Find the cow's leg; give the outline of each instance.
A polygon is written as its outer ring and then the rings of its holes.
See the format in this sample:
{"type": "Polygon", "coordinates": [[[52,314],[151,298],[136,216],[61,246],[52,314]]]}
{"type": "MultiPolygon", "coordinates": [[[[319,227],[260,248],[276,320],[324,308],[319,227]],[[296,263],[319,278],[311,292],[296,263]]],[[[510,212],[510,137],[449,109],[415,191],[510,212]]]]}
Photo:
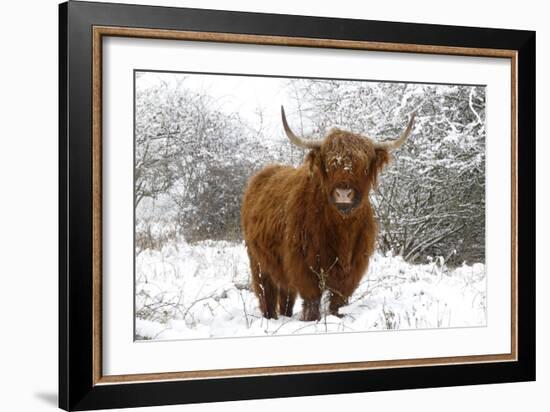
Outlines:
{"type": "Polygon", "coordinates": [[[320,297],[315,299],[304,299],[303,302],[302,316],[301,319],[303,321],[315,321],[320,320],[320,297]]]}
{"type": "Polygon", "coordinates": [[[348,304],[349,298],[356,289],[361,278],[361,276],[354,272],[344,277],[343,276],[344,281],[336,284],[329,282],[328,289],[330,293],[329,304],[329,310],[330,314],[339,317],[343,317],[344,315],[339,313],[339,309],[343,306],[348,304]]]}
{"type": "Polygon", "coordinates": [[[317,279],[312,272],[305,272],[303,275],[294,277],[295,283],[294,285],[303,300],[301,320],[304,321],[315,321],[320,320],[320,304],[322,292],[317,279]]]}
{"type": "Polygon", "coordinates": [[[256,257],[258,253],[251,253],[252,251],[250,245],[248,250],[251,272],[251,280],[252,288],[258,299],[259,303],[259,307],[264,317],[268,319],[277,319],[278,288],[273,281],[269,272],[264,269],[269,266],[259,262],[256,257]]]}
{"type": "MultiPolygon", "coordinates": [[[[322,292],[317,275],[311,268],[313,264],[309,262],[316,262],[317,258],[316,255],[304,257],[302,253],[291,253],[285,261],[285,272],[291,286],[300,296],[303,299],[301,321],[315,321],[320,320],[320,304],[322,292]]],[[[302,251],[301,247],[298,243],[297,245],[290,245],[293,251],[302,251]]],[[[315,252],[309,252],[312,254],[315,252]]]]}
{"type": "Polygon", "coordinates": [[[287,288],[281,287],[279,290],[279,314],[284,316],[291,317],[293,313],[293,309],[295,302],[296,296],[296,292],[292,290],[287,288]]]}
{"type": "Polygon", "coordinates": [[[329,309],[330,314],[339,317],[343,317],[344,315],[339,313],[340,308],[348,303],[349,296],[346,296],[340,293],[331,292],[330,296],[329,309]]]}
{"type": "Polygon", "coordinates": [[[268,319],[277,319],[278,288],[274,284],[269,274],[264,274],[260,282],[260,307],[264,317],[268,319]]]}
{"type": "Polygon", "coordinates": [[[258,268],[261,266],[257,265],[252,265],[252,283],[255,294],[258,297],[260,309],[264,317],[268,319],[277,319],[277,314],[278,290],[273,282],[269,273],[265,273],[258,268]]]}
{"type": "Polygon", "coordinates": [[[317,284],[313,283],[309,287],[305,288],[303,287],[299,292],[303,300],[302,308],[302,312],[301,321],[315,321],[320,320],[320,304],[322,293],[317,284]]]}

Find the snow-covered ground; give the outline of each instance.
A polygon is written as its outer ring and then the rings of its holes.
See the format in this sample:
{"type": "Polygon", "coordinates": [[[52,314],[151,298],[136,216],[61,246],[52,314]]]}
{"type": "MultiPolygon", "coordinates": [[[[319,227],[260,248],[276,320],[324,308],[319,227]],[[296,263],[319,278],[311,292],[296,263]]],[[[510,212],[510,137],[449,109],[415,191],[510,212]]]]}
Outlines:
{"type": "Polygon", "coordinates": [[[145,250],[136,256],[136,339],[188,339],[218,337],[280,335],[396,329],[439,328],[474,326],[484,326],[486,322],[486,280],[484,264],[465,265],[454,269],[446,267],[440,259],[430,259],[426,264],[414,265],[407,263],[400,257],[374,255],[367,274],[347,305],[341,309],[342,318],[326,315],[318,322],[300,322],[301,300],[297,300],[292,318],[282,317],[276,320],[265,320],[259,311],[256,298],[249,288],[248,258],[243,244],[218,241],[207,241],[192,245],[179,241],[164,246],[161,251],[145,250]]]}

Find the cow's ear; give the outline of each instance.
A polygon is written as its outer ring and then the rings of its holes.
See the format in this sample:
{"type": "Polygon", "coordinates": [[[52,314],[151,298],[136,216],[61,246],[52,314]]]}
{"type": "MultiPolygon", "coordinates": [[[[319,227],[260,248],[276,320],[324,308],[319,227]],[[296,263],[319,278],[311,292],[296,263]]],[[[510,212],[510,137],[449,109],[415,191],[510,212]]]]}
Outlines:
{"type": "Polygon", "coordinates": [[[387,149],[375,149],[375,156],[370,165],[369,172],[369,177],[371,181],[371,187],[376,187],[378,183],[378,176],[384,167],[389,163],[391,159],[391,155],[387,149]]]}
{"type": "Polygon", "coordinates": [[[312,175],[316,170],[323,172],[323,169],[321,163],[321,159],[320,150],[318,149],[312,149],[306,156],[305,162],[309,167],[309,171],[312,175]]]}

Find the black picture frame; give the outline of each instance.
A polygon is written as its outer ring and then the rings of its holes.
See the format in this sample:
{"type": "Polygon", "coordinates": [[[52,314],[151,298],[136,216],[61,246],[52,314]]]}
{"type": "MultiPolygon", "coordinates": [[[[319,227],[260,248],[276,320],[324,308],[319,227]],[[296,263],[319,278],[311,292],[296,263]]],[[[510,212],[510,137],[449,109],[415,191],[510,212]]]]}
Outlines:
{"type": "Polygon", "coordinates": [[[83,410],[283,397],[526,381],[535,380],[535,57],[535,32],[512,30],[281,15],[70,1],[59,5],[59,407],[66,410],[83,410]],[[518,284],[517,361],[361,370],[314,373],[302,373],[192,380],[96,385],[93,379],[93,283],[92,270],[93,248],[92,211],[92,28],[99,25],[138,28],[245,34],[473,48],[513,50],[517,52],[517,69],[518,189],[517,200],[518,284]]]}

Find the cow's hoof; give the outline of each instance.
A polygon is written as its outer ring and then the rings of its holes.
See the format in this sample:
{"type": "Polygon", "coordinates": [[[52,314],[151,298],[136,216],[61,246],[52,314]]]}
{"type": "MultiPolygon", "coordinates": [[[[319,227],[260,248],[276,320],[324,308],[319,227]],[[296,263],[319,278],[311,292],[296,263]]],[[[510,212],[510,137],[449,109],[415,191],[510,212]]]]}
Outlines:
{"type": "Polygon", "coordinates": [[[267,319],[278,319],[278,317],[276,313],[272,313],[268,312],[267,313],[263,313],[263,317],[267,319]]]}
{"type": "Polygon", "coordinates": [[[343,318],[345,315],[338,312],[338,308],[337,310],[331,310],[330,313],[331,315],[339,318],[343,318]]]}
{"type": "Polygon", "coordinates": [[[320,320],[320,313],[318,309],[316,310],[310,308],[306,308],[302,313],[301,318],[302,321],[316,321],[320,320]]]}

